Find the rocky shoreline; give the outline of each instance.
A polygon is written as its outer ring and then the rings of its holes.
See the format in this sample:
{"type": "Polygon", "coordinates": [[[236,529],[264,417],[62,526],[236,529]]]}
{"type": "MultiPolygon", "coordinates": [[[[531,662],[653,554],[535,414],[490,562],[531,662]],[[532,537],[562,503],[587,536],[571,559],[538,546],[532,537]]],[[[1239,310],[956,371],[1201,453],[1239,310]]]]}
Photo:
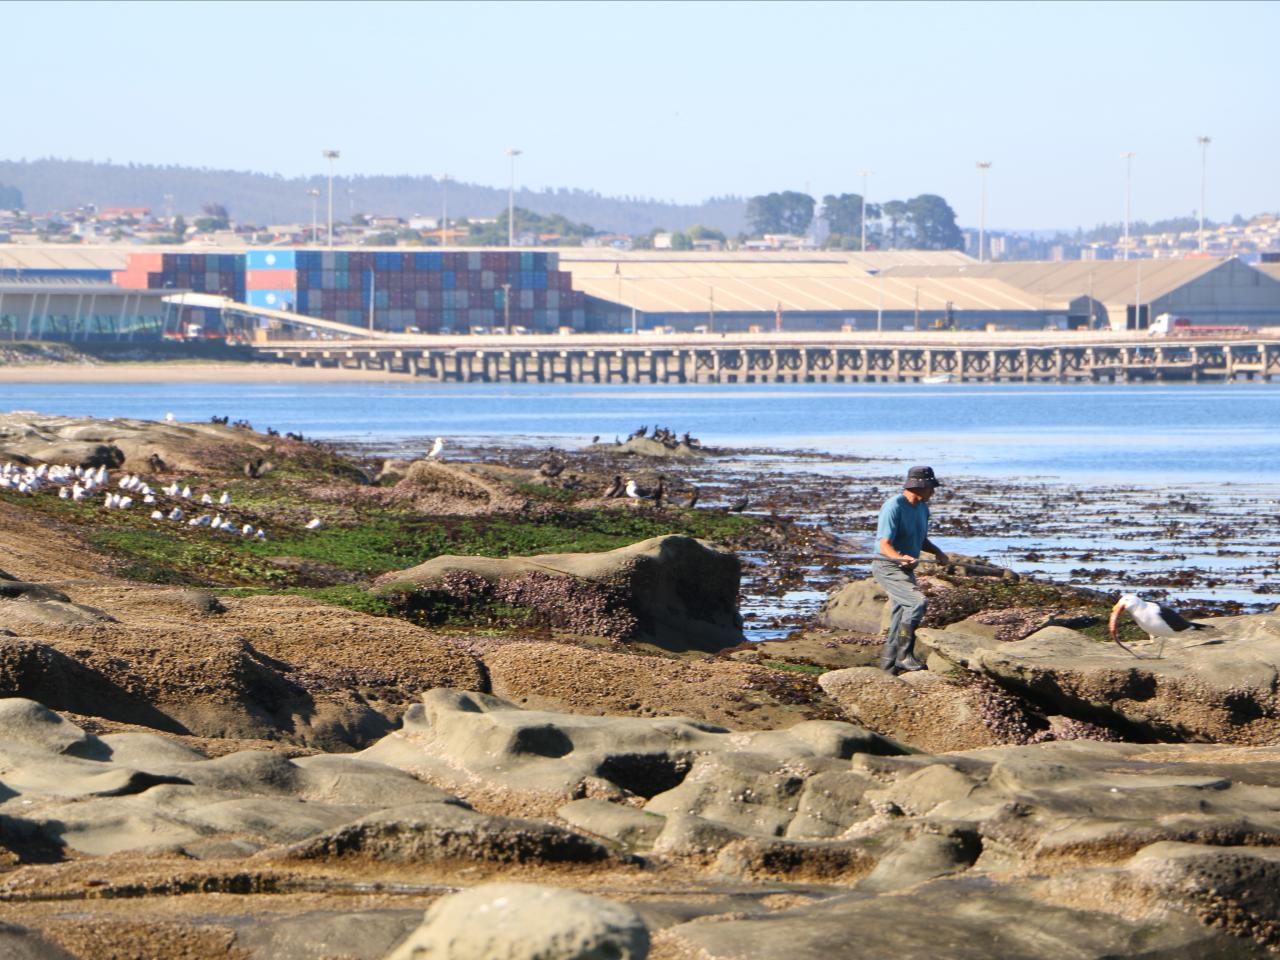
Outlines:
{"type": "MultiPolygon", "coordinates": [[[[891,480],[769,470],[722,452],[659,465],[635,451],[472,450],[401,466],[298,438],[226,425],[87,420],[14,413],[0,418],[0,461],[25,478],[47,464],[81,467],[74,479],[0,488],[0,954],[37,958],[177,958],[647,957],[657,960],[862,957],[1257,957],[1280,949],[1280,816],[1280,615],[1205,598],[1211,632],[1170,642],[1161,659],[1136,659],[1105,636],[1112,594],[1082,575],[1071,584],[978,558],[922,570],[932,609],[919,641],[930,671],[893,678],[871,668],[884,607],[848,541],[891,480]],[[774,639],[752,644],[737,601],[810,587],[826,602],[782,609],[774,639]],[[663,503],[602,495],[618,475],[651,485],[662,472],[669,492],[663,503]],[[138,507],[105,506],[117,490],[138,494],[138,507]]],[[[997,524],[995,489],[967,488],[948,503],[939,539],[974,537],[997,524]]],[[[1048,498],[1025,490],[1014,511],[1060,523],[1048,498]]],[[[1177,498],[1189,526],[1219,523],[1217,506],[1177,498]]],[[[1121,637],[1144,653],[1144,634],[1126,621],[1121,637]]]]}

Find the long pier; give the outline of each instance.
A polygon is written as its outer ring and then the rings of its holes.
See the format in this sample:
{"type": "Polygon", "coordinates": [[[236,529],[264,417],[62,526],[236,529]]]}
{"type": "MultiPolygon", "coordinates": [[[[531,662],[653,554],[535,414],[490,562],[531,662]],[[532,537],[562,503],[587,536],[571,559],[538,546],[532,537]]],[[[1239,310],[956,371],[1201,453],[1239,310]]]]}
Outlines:
{"type": "Polygon", "coordinates": [[[1015,334],[922,334],[892,337],[863,334],[688,334],[444,337],[406,335],[403,340],[281,341],[257,344],[260,355],[298,366],[374,370],[440,382],[686,383],[788,383],[917,382],[945,377],[954,382],[994,382],[1267,381],[1280,376],[1280,336],[1211,339],[1141,337],[1130,334],[1047,335],[1039,331],[1015,334]]]}

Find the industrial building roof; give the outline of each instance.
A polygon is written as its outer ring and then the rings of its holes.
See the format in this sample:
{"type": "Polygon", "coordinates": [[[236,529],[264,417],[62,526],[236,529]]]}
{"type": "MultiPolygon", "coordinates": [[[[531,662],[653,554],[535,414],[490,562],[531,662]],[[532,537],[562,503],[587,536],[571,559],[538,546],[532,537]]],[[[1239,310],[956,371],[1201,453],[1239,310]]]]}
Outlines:
{"type": "Polygon", "coordinates": [[[959,267],[933,266],[900,266],[887,269],[882,275],[891,277],[968,278],[997,280],[1037,297],[1063,301],[1090,295],[1097,301],[1105,303],[1129,303],[1156,299],[1216,269],[1226,262],[1224,258],[1190,258],[1174,260],[1011,262],[976,264],[959,267]]]}
{"type": "Polygon", "coordinates": [[[582,272],[573,264],[574,287],[591,296],[649,313],[705,312],[711,309],[728,312],[817,311],[821,312],[921,310],[935,312],[944,310],[949,302],[955,310],[1030,311],[1065,308],[1064,304],[1029,294],[992,279],[907,277],[903,278],[871,277],[843,265],[815,264],[704,264],[702,270],[695,270],[693,264],[628,263],[620,265],[608,264],[582,272]]]}
{"type": "Polygon", "coordinates": [[[1280,263],[1260,263],[1253,265],[1256,269],[1280,282],[1280,263]]]}
{"type": "Polygon", "coordinates": [[[129,253],[137,252],[136,248],[116,246],[100,247],[66,244],[33,246],[0,246],[0,269],[41,270],[125,270],[129,253]]]}
{"type": "Polygon", "coordinates": [[[603,262],[611,263],[658,262],[677,264],[704,263],[740,264],[745,263],[827,263],[851,266],[864,273],[874,273],[899,266],[932,267],[957,267],[977,262],[959,251],[872,251],[864,253],[844,251],[796,251],[792,250],[764,251],[714,251],[624,250],[601,247],[578,248],[546,248],[548,252],[558,252],[562,268],[576,271],[579,264],[603,262]]]}

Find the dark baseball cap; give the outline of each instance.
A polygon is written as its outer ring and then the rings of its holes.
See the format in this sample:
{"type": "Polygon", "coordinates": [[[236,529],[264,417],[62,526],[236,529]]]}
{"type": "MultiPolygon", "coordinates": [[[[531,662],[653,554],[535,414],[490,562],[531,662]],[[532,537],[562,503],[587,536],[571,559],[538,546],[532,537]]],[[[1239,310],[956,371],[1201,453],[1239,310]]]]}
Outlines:
{"type": "Polygon", "coordinates": [[[913,466],[908,471],[904,486],[907,489],[937,488],[942,483],[937,479],[932,468],[928,466],[913,466]]]}

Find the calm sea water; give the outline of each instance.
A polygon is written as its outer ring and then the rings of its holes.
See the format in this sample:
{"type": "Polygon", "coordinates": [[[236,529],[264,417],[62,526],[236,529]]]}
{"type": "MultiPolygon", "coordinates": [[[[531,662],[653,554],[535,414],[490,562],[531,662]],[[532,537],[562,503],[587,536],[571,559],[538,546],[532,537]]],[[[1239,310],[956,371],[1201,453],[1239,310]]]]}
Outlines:
{"type": "Polygon", "coordinates": [[[1056,478],[1150,484],[1169,482],[1250,483],[1275,481],[1280,464],[1280,384],[1071,386],[1027,385],[710,385],[706,386],[450,385],[420,383],[112,384],[5,384],[0,371],[0,410],[25,409],[72,415],[160,418],[170,411],[179,419],[201,420],[217,414],[320,438],[383,442],[437,435],[472,438],[540,437],[569,445],[626,435],[642,424],[661,424],[715,446],[813,450],[914,462],[930,462],[953,475],[1056,478]]]}

